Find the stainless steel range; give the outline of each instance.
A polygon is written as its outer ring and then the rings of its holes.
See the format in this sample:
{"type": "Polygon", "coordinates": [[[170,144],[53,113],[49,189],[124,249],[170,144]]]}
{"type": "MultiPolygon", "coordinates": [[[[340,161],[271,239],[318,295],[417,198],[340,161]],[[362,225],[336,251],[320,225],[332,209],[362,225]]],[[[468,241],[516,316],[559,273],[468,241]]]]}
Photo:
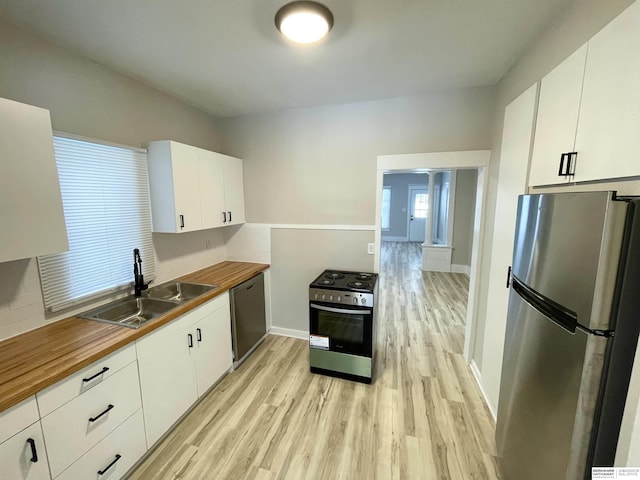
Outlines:
{"type": "Polygon", "coordinates": [[[326,270],[309,285],[310,335],[309,339],[311,372],[340,377],[371,384],[373,374],[377,286],[378,275],[373,273],[354,272],[334,270],[326,270]]]}

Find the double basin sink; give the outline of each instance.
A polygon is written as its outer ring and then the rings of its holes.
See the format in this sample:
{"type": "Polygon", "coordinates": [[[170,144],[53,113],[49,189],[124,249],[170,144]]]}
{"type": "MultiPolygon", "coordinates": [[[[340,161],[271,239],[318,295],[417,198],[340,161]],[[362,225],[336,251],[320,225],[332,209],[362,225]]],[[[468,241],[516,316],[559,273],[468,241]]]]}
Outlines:
{"type": "Polygon", "coordinates": [[[219,286],[183,282],[169,282],[146,290],[141,297],[126,297],[77,315],[83,318],[125,326],[131,328],[138,328],[153,319],[170,311],[182,304],[220,287],[219,286]]]}

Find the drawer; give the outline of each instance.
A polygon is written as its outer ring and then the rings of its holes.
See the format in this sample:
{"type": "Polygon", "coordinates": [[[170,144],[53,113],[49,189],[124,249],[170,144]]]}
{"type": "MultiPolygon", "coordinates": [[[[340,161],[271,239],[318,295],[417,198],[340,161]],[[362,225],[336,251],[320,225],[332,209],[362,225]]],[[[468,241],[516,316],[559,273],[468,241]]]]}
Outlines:
{"type": "Polygon", "coordinates": [[[18,404],[4,411],[0,412],[0,444],[27,427],[38,421],[40,417],[38,411],[37,405],[34,395],[18,404]]]}
{"type": "Polygon", "coordinates": [[[7,480],[50,480],[46,454],[40,422],[37,422],[18,433],[5,442],[0,444],[0,479],[7,480]]]}
{"type": "Polygon", "coordinates": [[[48,452],[51,471],[53,478],[57,476],[72,463],[121,424],[136,411],[141,408],[141,404],[137,362],[134,362],[78,397],[67,403],[42,419],[42,424],[48,452]]]}
{"type": "Polygon", "coordinates": [[[146,453],[146,446],[142,410],[138,410],[121,425],[87,452],[59,476],[55,480],[74,480],[99,479],[118,480],[146,453]]]}
{"type": "Polygon", "coordinates": [[[59,407],[104,381],[111,376],[132,362],[136,360],[135,345],[132,343],[111,354],[40,392],[36,394],[40,415],[44,417],[59,407]]]}

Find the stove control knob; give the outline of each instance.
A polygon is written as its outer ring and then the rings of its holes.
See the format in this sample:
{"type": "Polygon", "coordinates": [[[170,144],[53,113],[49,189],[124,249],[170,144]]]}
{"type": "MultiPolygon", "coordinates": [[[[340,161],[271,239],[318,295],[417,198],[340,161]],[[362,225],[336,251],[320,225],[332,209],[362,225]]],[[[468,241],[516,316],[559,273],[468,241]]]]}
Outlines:
{"type": "Polygon", "coordinates": [[[322,296],[322,300],[326,300],[326,296],[324,293],[322,296]]]}
{"type": "Polygon", "coordinates": [[[315,299],[317,300],[319,298],[319,294],[317,293],[315,293],[314,298],[315,299]]]}
{"type": "Polygon", "coordinates": [[[353,303],[356,304],[358,303],[358,299],[354,297],[353,299],[353,303]]]}
{"type": "Polygon", "coordinates": [[[364,305],[366,302],[366,298],[362,297],[364,298],[361,298],[361,303],[364,305]]]}
{"type": "Polygon", "coordinates": [[[332,301],[333,301],[333,295],[330,295],[329,300],[332,301]]]}
{"type": "Polygon", "coordinates": [[[337,302],[341,302],[341,296],[338,295],[337,298],[337,302]]]}

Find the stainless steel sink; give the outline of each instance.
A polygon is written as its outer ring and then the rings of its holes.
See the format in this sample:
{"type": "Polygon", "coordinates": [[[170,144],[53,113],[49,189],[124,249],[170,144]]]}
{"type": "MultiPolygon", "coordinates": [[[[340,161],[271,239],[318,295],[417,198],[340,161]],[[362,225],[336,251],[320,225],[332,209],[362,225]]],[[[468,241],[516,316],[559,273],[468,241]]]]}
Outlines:
{"type": "Polygon", "coordinates": [[[216,285],[198,284],[194,283],[180,282],[169,282],[151,288],[144,293],[145,298],[155,299],[180,303],[183,303],[198,297],[208,292],[220,288],[216,285]]]}
{"type": "Polygon", "coordinates": [[[142,297],[138,298],[127,297],[110,303],[78,315],[88,319],[101,321],[133,328],[138,328],[147,322],[177,307],[179,303],[142,297]]]}

